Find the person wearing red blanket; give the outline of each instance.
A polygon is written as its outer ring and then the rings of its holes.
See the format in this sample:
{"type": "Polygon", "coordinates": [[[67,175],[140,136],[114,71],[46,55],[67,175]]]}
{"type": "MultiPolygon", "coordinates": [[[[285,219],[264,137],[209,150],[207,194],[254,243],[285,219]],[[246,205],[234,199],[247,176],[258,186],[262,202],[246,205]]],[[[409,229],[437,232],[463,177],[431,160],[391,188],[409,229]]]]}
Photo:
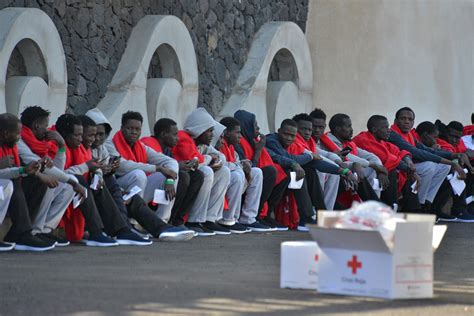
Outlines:
{"type": "Polygon", "coordinates": [[[220,222],[232,232],[244,232],[248,231],[261,232],[271,231],[271,228],[258,222],[257,218],[263,184],[263,174],[261,169],[257,167],[252,167],[250,160],[245,159],[241,160],[234,147],[239,144],[242,136],[240,123],[235,117],[225,117],[220,122],[225,128],[222,140],[215,147],[225,156],[226,164],[231,171],[231,180],[235,176],[242,186],[240,197],[237,195],[233,206],[229,191],[229,187],[226,196],[229,201],[229,209],[223,214],[223,220],[233,224],[230,226],[224,222],[220,222]]]}
{"type": "MultiPolygon", "coordinates": [[[[404,150],[401,150],[396,146],[387,141],[389,134],[389,123],[386,117],[379,115],[372,115],[367,122],[367,131],[362,132],[353,138],[353,142],[359,147],[378,156],[389,173],[388,177],[389,185],[381,193],[381,201],[391,206],[395,204],[399,204],[398,197],[399,194],[405,186],[413,182],[407,182],[408,174],[415,181],[420,182],[420,178],[416,173],[412,173],[410,168],[413,164],[410,153],[404,150]]],[[[404,189],[404,196],[411,190],[404,189]]]]}
{"type": "MultiPolygon", "coordinates": [[[[324,172],[316,167],[316,171],[319,179],[319,182],[315,184],[319,185],[318,190],[322,190],[324,194],[324,203],[326,208],[330,210],[334,209],[335,204],[338,193],[339,185],[341,176],[353,186],[357,184],[357,180],[351,172],[346,175],[342,174],[347,167],[337,155],[334,155],[340,159],[334,161],[326,157],[329,155],[319,155],[322,150],[318,150],[316,142],[312,137],[313,131],[313,121],[312,117],[305,113],[301,113],[294,116],[293,119],[298,125],[298,133],[296,137],[295,143],[315,154],[329,164],[333,166],[333,168],[327,169],[324,172]]],[[[308,182],[308,187],[315,185],[308,182]]]]}
{"type": "MultiPolygon", "coordinates": [[[[185,222],[185,218],[189,213],[192,207],[195,202],[200,189],[204,181],[204,176],[202,172],[198,170],[199,162],[193,159],[191,160],[179,161],[179,171],[178,175],[179,181],[177,187],[176,199],[173,207],[171,211],[171,216],[170,223],[175,226],[183,226],[185,222]]],[[[168,118],[162,118],[157,121],[154,126],[154,132],[152,136],[142,138],[141,141],[147,146],[158,152],[162,153],[173,159],[172,149],[178,142],[178,128],[176,122],[168,118]]]]}
{"type": "Polygon", "coordinates": [[[79,194],[85,194],[84,188],[80,186],[73,176],[68,176],[63,172],[66,158],[66,150],[64,140],[57,131],[48,130],[50,112],[38,106],[29,106],[21,114],[22,129],[21,134],[21,138],[18,144],[20,158],[24,164],[44,158],[52,161],[54,166],[38,173],[35,177],[28,177],[22,181],[23,188],[27,196],[33,196],[36,191],[39,184],[44,183],[48,187],[37,207],[38,210],[36,214],[30,214],[33,226],[33,233],[39,237],[56,241],[56,246],[67,246],[70,241],[58,237],[51,232],[57,227],[68,206],[72,201],[75,192],[79,194]]]}
{"type": "MultiPolygon", "coordinates": [[[[66,146],[66,153],[65,172],[74,176],[83,186],[88,188],[86,196],[79,207],[80,213],[75,209],[70,208],[63,218],[67,234],[68,225],[71,224],[70,230],[86,225],[89,233],[89,238],[84,242],[88,246],[95,246],[104,247],[122,245],[148,245],[150,242],[142,238],[135,233],[131,231],[121,214],[107,188],[100,183],[94,189],[90,188],[90,182],[93,182],[96,175],[98,176],[102,174],[101,167],[101,162],[93,160],[90,148],[85,148],[82,144],[83,136],[91,145],[96,135],[84,135],[82,123],[78,117],[70,114],[63,114],[58,119],[55,126],[57,130],[65,140],[66,146]],[[107,236],[116,236],[115,240],[107,236]],[[81,213],[84,218],[81,220],[81,213]],[[103,234],[104,231],[107,235],[103,234]]],[[[79,230],[79,235],[84,232],[79,230]]]]}
{"type": "Polygon", "coordinates": [[[117,156],[121,156],[120,165],[116,172],[117,180],[118,184],[126,191],[130,191],[134,186],[138,186],[142,191],[138,194],[148,203],[153,202],[154,198],[155,190],[159,189],[165,191],[165,196],[169,203],[158,204],[156,212],[157,216],[167,223],[170,219],[171,211],[175,201],[179,167],[177,161],[161,153],[155,151],[141,142],[140,138],[142,131],[143,116],[138,112],[128,111],[122,115],[121,126],[120,130],[110,139],[106,143],[106,147],[110,155],[117,156]]]}
{"type": "Polygon", "coordinates": [[[444,180],[452,168],[462,173],[462,169],[455,159],[459,158],[460,155],[431,147],[436,141],[435,137],[432,137],[432,145],[427,146],[421,142],[416,140],[413,131],[415,116],[413,110],[407,107],[403,107],[396,112],[394,123],[391,127],[391,131],[389,135],[388,141],[398,147],[399,149],[408,151],[412,156],[415,166],[416,173],[420,176],[421,182],[417,191],[419,203],[423,212],[436,213],[442,220],[456,220],[451,216],[446,216],[437,208],[433,208],[432,204],[437,193],[444,180]]]}
{"type": "MultiPolygon", "coordinates": [[[[36,236],[32,235],[32,228],[29,213],[29,206],[21,184],[21,179],[35,175],[46,162],[44,159],[30,162],[27,166],[20,166],[20,160],[16,143],[20,138],[21,125],[19,119],[15,116],[8,113],[0,114],[0,177],[4,191],[5,200],[10,199],[10,203],[6,205],[2,202],[2,207],[7,209],[6,213],[9,215],[12,222],[12,226],[8,232],[4,239],[6,243],[1,243],[0,248],[3,250],[9,250],[14,247],[17,250],[30,251],[46,251],[54,248],[55,242],[48,240],[43,240],[36,236]]],[[[46,189],[46,185],[36,187],[40,196],[46,189]]],[[[4,214],[6,210],[2,209],[0,213],[4,214]]],[[[3,221],[3,216],[0,220],[3,221]]]]}
{"type": "Polygon", "coordinates": [[[243,110],[239,110],[234,113],[234,117],[238,120],[240,124],[242,137],[239,144],[234,145],[235,151],[243,158],[247,159],[252,162],[252,167],[257,167],[262,170],[263,178],[262,195],[261,193],[257,218],[261,224],[279,230],[288,230],[288,227],[280,224],[272,217],[277,206],[281,200],[288,186],[290,180],[284,169],[279,165],[274,163],[265,147],[266,140],[266,136],[261,134],[255,114],[243,110]]]}

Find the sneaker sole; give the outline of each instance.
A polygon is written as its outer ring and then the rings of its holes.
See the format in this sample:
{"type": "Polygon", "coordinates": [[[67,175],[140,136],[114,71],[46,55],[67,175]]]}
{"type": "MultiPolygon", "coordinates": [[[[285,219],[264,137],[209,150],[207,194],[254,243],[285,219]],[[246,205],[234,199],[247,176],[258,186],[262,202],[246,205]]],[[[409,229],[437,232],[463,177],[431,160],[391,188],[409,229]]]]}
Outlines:
{"type": "MultiPolygon", "coordinates": [[[[461,220],[457,218],[453,219],[439,218],[438,221],[449,222],[456,222],[461,221],[461,220]]],[[[472,221],[474,221],[473,219],[472,221]]]]}
{"type": "Polygon", "coordinates": [[[288,231],[289,230],[288,227],[282,228],[284,227],[280,228],[276,228],[276,231],[288,231]]]}
{"type": "Polygon", "coordinates": [[[68,243],[56,243],[56,245],[54,246],[59,247],[65,247],[70,245],[70,242],[66,242],[68,243]]]}
{"type": "Polygon", "coordinates": [[[13,245],[9,247],[0,247],[0,252],[5,252],[13,250],[15,246],[13,245]]]}
{"type": "Polygon", "coordinates": [[[140,241],[128,240],[117,239],[116,242],[117,240],[118,245],[133,246],[148,246],[152,244],[152,241],[148,241],[144,242],[140,241]]]}
{"type": "Polygon", "coordinates": [[[231,235],[231,232],[223,232],[219,231],[215,231],[213,232],[217,235],[231,235]]]}
{"type": "Polygon", "coordinates": [[[277,230],[269,229],[253,228],[249,228],[251,232],[270,232],[275,231],[277,230]]]}
{"type": "Polygon", "coordinates": [[[23,245],[17,245],[19,244],[15,245],[14,249],[18,251],[25,251],[42,252],[47,251],[55,248],[55,246],[44,247],[38,248],[39,247],[34,247],[23,245]]]}
{"type": "MultiPolygon", "coordinates": [[[[474,219],[470,220],[464,219],[457,219],[456,222],[471,223],[473,223],[474,221],[474,219]]],[[[441,218],[440,221],[443,221],[441,218]]]]}
{"type": "Polygon", "coordinates": [[[103,243],[92,241],[86,241],[85,244],[86,246],[93,247],[114,247],[120,245],[117,243],[103,243]]]}
{"type": "Polygon", "coordinates": [[[246,231],[234,230],[230,230],[231,233],[240,234],[244,234],[248,232],[249,231],[244,230],[246,231]]]}
{"type": "Polygon", "coordinates": [[[191,239],[195,236],[195,233],[193,232],[184,232],[186,233],[182,233],[176,234],[177,233],[172,233],[172,235],[168,235],[162,236],[163,234],[159,236],[159,240],[161,241],[168,242],[176,242],[187,241],[191,239]]]}

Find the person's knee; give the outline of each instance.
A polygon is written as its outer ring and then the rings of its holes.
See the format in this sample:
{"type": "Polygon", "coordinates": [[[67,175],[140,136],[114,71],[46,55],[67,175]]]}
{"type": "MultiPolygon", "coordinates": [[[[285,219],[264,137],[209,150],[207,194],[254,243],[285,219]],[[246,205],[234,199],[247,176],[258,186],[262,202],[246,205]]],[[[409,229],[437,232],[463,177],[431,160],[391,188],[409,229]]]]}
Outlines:
{"type": "Polygon", "coordinates": [[[138,186],[143,187],[146,185],[147,181],[147,177],[146,173],[142,170],[140,170],[136,169],[138,170],[134,170],[129,173],[131,182],[139,184],[138,185],[138,186]]]}
{"type": "Polygon", "coordinates": [[[204,176],[203,172],[199,170],[194,170],[196,171],[193,171],[191,184],[196,186],[200,186],[203,184],[204,180],[204,176]]]}
{"type": "Polygon", "coordinates": [[[179,173],[179,179],[178,186],[183,187],[189,187],[190,183],[190,176],[188,172],[183,170],[180,170],[179,173]]]}
{"type": "Polygon", "coordinates": [[[203,175],[203,184],[208,183],[213,183],[214,179],[214,171],[208,166],[202,166],[198,168],[200,169],[199,170],[203,175]]]}
{"type": "Polygon", "coordinates": [[[263,180],[263,173],[261,169],[259,168],[255,168],[255,167],[251,169],[251,177],[257,181],[262,182],[263,180]]]}

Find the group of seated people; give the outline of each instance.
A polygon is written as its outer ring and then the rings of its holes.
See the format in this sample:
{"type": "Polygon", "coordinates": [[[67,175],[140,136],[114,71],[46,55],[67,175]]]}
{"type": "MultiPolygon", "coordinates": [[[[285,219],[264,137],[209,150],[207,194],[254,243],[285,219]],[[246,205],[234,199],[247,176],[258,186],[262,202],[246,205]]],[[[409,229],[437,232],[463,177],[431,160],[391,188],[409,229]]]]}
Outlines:
{"type": "Polygon", "coordinates": [[[21,113],[20,118],[8,113],[0,114],[0,225],[9,217],[12,223],[0,244],[0,250],[45,251],[79,241],[87,246],[151,245],[153,238],[163,241],[187,241],[196,236],[206,236],[294,230],[309,231],[305,224],[315,224],[318,210],[340,210],[348,208],[355,201],[377,200],[392,206],[395,211],[433,213],[440,220],[474,222],[474,169],[469,161],[474,158],[473,143],[474,125],[464,127],[460,122],[422,122],[414,130],[415,112],[406,106],[397,111],[393,126],[385,116],[373,115],[368,119],[367,130],[354,137],[350,116],[336,113],[328,122],[330,132],[326,132],[326,114],[320,109],[284,120],[276,133],[261,135],[255,114],[242,110],[217,122],[204,108],[197,108],[188,115],[181,129],[173,119],[161,118],[154,124],[153,135],[142,137],[143,116],[138,112],[128,111],[122,115],[120,130],[115,131],[100,109],[93,109],[82,115],[63,114],[50,126],[48,111],[38,106],[29,106],[21,113]],[[466,185],[461,193],[454,193],[448,178],[451,173],[466,185]]]}

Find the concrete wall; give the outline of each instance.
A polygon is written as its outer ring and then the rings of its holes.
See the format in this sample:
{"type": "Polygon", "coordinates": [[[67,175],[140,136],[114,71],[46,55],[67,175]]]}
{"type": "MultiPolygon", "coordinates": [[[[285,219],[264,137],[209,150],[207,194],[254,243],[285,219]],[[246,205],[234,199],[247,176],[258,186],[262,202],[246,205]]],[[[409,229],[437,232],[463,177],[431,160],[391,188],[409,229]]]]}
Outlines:
{"type": "Polygon", "coordinates": [[[408,1],[384,0],[311,0],[306,33],[312,55],[314,80],[313,85],[314,104],[322,108],[330,115],[339,112],[351,114],[356,130],[365,129],[366,120],[372,114],[382,114],[393,120],[395,111],[402,106],[411,106],[417,114],[416,121],[442,119],[443,121],[458,120],[465,124],[469,123],[470,113],[474,111],[473,77],[474,9],[474,2],[467,0],[412,0],[408,1]]]}

